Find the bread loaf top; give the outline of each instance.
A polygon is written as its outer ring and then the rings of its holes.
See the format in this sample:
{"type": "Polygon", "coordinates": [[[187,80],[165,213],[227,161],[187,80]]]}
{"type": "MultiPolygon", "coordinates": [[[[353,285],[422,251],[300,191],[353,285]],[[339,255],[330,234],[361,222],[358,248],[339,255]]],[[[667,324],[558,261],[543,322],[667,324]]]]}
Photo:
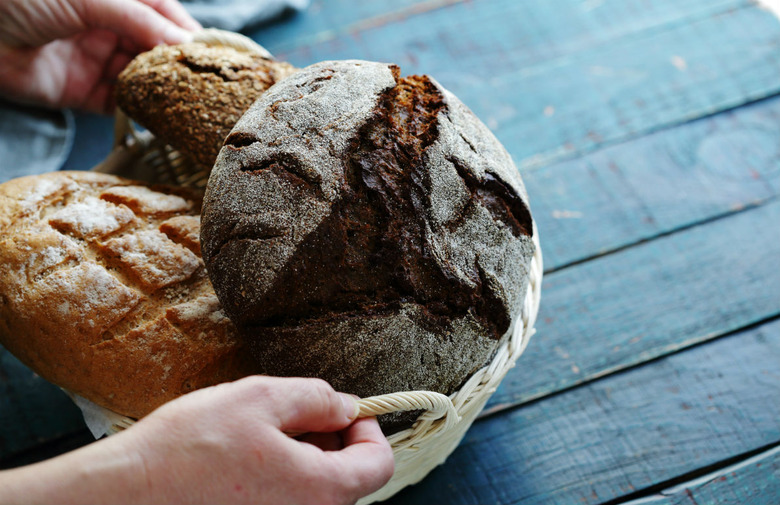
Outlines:
{"type": "Polygon", "coordinates": [[[490,357],[519,314],[528,284],[528,268],[534,249],[532,241],[533,225],[524,187],[508,153],[484,125],[452,94],[428,76],[401,77],[398,66],[364,61],[321,62],[296,72],[267,91],[235,125],[218,157],[206,190],[201,234],[204,256],[216,292],[231,319],[253,336],[255,356],[271,374],[314,375],[330,381],[337,388],[363,396],[412,389],[429,389],[449,394],[490,357]]]}
{"type": "Polygon", "coordinates": [[[526,293],[527,265],[533,252],[531,218],[524,187],[507,151],[462,103],[430,77],[422,76],[401,77],[397,66],[369,62],[343,61],[320,63],[303,70],[272,89],[253,106],[231,132],[210,179],[204,203],[202,236],[204,252],[218,294],[231,318],[242,324],[272,324],[410,298],[426,305],[441,302],[444,312],[473,312],[500,337],[526,293]]]}
{"type": "Polygon", "coordinates": [[[161,45],[139,55],[120,73],[116,86],[116,96],[119,107],[133,119],[170,145],[208,167],[212,166],[225,138],[240,117],[261,94],[276,82],[296,70],[291,65],[255,54],[239,51],[229,47],[209,46],[198,42],[171,46],[161,45]]]}
{"type": "Polygon", "coordinates": [[[151,187],[109,175],[85,172],[58,172],[12,180],[0,185],[0,343],[43,378],[120,414],[139,418],[163,403],[189,391],[257,372],[230,321],[222,312],[200,259],[199,228],[200,193],[175,188],[151,187]]]}

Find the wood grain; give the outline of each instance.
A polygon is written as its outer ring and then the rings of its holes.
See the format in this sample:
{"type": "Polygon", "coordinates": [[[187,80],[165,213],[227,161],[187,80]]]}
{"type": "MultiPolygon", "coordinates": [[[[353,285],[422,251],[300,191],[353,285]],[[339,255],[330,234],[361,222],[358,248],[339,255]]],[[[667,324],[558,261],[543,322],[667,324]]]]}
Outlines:
{"type": "Polygon", "coordinates": [[[344,34],[328,42],[297,48],[277,55],[300,66],[322,60],[352,58],[398,62],[406,74],[422,72],[433,76],[462,99],[498,135],[522,169],[542,165],[629,138],[763,98],[780,90],[780,25],[774,16],[749,2],[686,3],[674,17],[659,15],[662,10],[641,8],[648,2],[631,2],[632,6],[607,14],[599,9],[582,10],[582,2],[565,4],[556,11],[546,3],[502,1],[494,2],[465,2],[405,19],[402,24],[389,24],[356,34],[344,34]],[[622,20],[629,24],[631,31],[607,30],[608,39],[596,35],[602,23],[618,25],[622,20]],[[558,21],[576,12],[579,23],[558,21]],[[588,37],[599,39],[597,43],[577,44],[588,37]],[[552,30],[534,30],[535,22],[552,30]]]}
{"type": "Polygon", "coordinates": [[[395,0],[391,2],[383,0],[363,0],[359,2],[352,0],[314,0],[306,10],[271,22],[250,30],[248,34],[275,54],[293,48],[319,44],[333,39],[345,33],[355,33],[393,22],[402,22],[409,17],[467,0],[395,0]]]}
{"type": "Polygon", "coordinates": [[[780,98],[775,97],[755,104],[660,131],[588,154],[580,158],[525,172],[523,176],[531,199],[531,205],[539,230],[545,256],[545,268],[549,271],[743,209],[777,197],[780,186],[780,170],[777,163],[780,147],[780,98]]]}
{"type": "Polygon", "coordinates": [[[650,242],[549,275],[544,280],[541,306],[536,333],[516,368],[510,371],[488,404],[489,412],[544,396],[742,328],[780,313],[780,212],[780,200],[650,242]]]}
{"type": "Polygon", "coordinates": [[[762,453],[699,478],[664,490],[656,495],[626,502],[625,505],[723,505],[776,504],[780,503],[780,447],[776,447],[762,453]]]}
{"type": "MultiPolygon", "coordinates": [[[[454,12],[457,17],[463,8],[472,14],[470,23],[491,22],[494,27],[512,32],[500,39],[504,41],[502,55],[521,58],[525,61],[537,62],[611,41],[633,33],[658,29],[668,25],[682,23],[745,6],[744,0],[618,0],[547,0],[543,2],[517,2],[512,0],[399,0],[391,3],[381,0],[366,0],[358,3],[351,0],[314,0],[306,11],[259,27],[249,33],[273,52],[282,55],[298,51],[305,53],[312,46],[321,45],[341,37],[351,37],[354,45],[359,45],[364,32],[373,31],[382,26],[401,31],[416,17],[442,10],[435,17],[449,16],[454,12]],[[497,16],[502,12],[517,15],[512,18],[497,16]],[[524,44],[515,46],[508,45],[519,42],[524,44]]],[[[428,31],[448,29],[446,22],[429,25],[428,31]]],[[[415,59],[403,53],[405,60],[398,63],[414,64],[415,59]]],[[[376,48],[391,51],[400,47],[376,48]]],[[[488,55],[497,48],[487,47],[488,55]]]]}
{"type": "Polygon", "coordinates": [[[387,502],[407,505],[435,503],[462,504],[488,503],[513,504],[595,504],[618,498],[743,453],[780,441],[780,403],[768,399],[780,397],[780,319],[761,326],[660,360],[494,417],[476,422],[448,461],[421,483],[387,502]]]}

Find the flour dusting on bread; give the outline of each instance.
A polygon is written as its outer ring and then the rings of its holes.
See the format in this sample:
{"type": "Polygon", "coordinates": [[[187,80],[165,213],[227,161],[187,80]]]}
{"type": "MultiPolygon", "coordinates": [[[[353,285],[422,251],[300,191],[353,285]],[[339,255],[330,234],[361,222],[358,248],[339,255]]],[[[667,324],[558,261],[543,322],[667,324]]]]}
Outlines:
{"type": "Polygon", "coordinates": [[[165,402],[194,389],[234,379],[256,372],[230,320],[223,315],[200,258],[199,229],[200,193],[179,188],[146,186],[113,176],[82,172],[60,172],[18,179],[0,185],[0,343],[46,379],[115,412],[138,418],[165,402]]]}

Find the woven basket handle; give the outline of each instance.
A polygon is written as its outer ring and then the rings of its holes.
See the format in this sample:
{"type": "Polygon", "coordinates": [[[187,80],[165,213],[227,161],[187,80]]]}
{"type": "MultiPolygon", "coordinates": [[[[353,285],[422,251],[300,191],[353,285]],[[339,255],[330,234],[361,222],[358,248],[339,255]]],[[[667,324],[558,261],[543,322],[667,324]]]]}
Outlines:
{"type": "Polygon", "coordinates": [[[460,417],[453,403],[449,397],[439,393],[428,391],[412,391],[408,392],[400,392],[364,398],[357,400],[359,411],[358,417],[362,418],[397,412],[403,412],[419,410],[427,411],[419,417],[423,420],[432,421],[444,418],[446,426],[453,425],[459,421],[460,417]]]}

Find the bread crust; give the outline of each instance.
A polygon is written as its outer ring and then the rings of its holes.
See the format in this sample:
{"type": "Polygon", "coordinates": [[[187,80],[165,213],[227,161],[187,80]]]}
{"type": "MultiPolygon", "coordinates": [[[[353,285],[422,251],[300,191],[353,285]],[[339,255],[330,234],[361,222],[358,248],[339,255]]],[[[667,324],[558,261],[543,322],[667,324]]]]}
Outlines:
{"type": "Polygon", "coordinates": [[[279,80],[296,70],[289,64],[227,47],[190,43],[170,46],[162,45],[139,55],[120,73],[116,86],[116,97],[118,106],[133,119],[170,145],[208,167],[212,166],[225,138],[238,119],[262,93],[279,80]]]}
{"type": "Polygon", "coordinates": [[[268,374],[320,376],[341,390],[363,396],[418,389],[451,393],[490,359],[518,316],[527,289],[528,269],[533,252],[533,226],[525,189],[510,156],[486,127],[455,97],[433,79],[425,76],[401,77],[397,66],[363,61],[320,62],[289,77],[265,93],[238,122],[227,139],[211,174],[204,202],[201,233],[203,253],[216,292],[225,310],[252,340],[252,351],[268,374]]]}
{"type": "Polygon", "coordinates": [[[163,403],[192,390],[256,373],[257,369],[229,319],[222,312],[199,255],[198,231],[201,194],[180,188],[155,187],[109,175],[86,172],[58,172],[12,180],[0,185],[0,343],[43,378],[113,411],[138,419],[163,403]]]}

